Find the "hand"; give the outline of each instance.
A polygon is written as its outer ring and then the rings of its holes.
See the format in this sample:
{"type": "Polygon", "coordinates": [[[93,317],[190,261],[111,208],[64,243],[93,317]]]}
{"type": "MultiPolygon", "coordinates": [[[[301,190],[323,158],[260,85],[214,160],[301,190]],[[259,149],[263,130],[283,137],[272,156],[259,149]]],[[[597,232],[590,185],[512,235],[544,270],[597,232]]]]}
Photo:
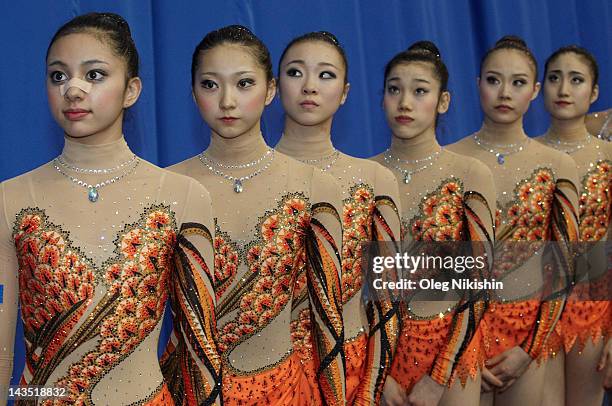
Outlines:
{"type": "Polygon", "coordinates": [[[483,367],[482,373],[481,388],[482,392],[490,392],[497,388],[500,388],[504,386],[504,383],[494,375],[485,367],[483,367]]]}
{"type": "Polygon", "coordinates": [[[612,339],[609,339],[603,349],[600,360],[597,366],[597,371],[602,372],[603,374],[603,384],[604,390],[608,390],[612,389],[612,339]]]}
{"type": "Polygon", "coordinates": [[[429,375],[425,375],[417,382],[408,396],[408,405],[413,406],[437,406],[440,401],[444,391],[444,386],[439,384],[432,379],[429,375]]]}
{"type": "Polygon", "coordinates": [[[383,390],[382,403],[383,406],[402,406],[407,404],[407,397],[406,393],[399,383],[393,379],[390,375],[388,375],[385,382],[383,390]]]}
{"type": "Polygon", "coordinates": [[[498,355],[486,361],[486,365],[490,372],[499,380],[503,382],[503,386],[498,389],[500,393],[506,390],[523,374],[529,365],[532,359],[523,349],[517,346],[509,349],[498,355]]]}

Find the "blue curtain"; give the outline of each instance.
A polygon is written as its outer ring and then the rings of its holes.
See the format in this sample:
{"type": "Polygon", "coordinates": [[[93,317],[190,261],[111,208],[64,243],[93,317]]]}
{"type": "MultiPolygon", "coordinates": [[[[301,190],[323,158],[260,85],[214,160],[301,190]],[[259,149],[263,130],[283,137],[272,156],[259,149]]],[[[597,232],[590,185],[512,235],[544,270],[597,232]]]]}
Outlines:
{"type": "MultiPolygon", "coordinates": [[[[45,55],[49,40],[60,25],[76,15],[92,11],[112,11],[122,15],[129,21],[141,58],[141,74],[144,84],[143,96],[127,116],[125,132],[129,144],[138,155],[164,167],[195,155],[208,145],[209,133],[192,102],[190,84],[190,65],[192,50],[206,32],[224,25],[238,23],[250,27],[269,47],[276,65],[283,48],[293,37],[309,31],[326,30],[335,33],[345,47],[349,62],[350,95],[347,101],[334,120],[333,141],[339,149],[351,155],[366,157],[384,150],[391,140],[381,108],[384,64],[395,54],[417,40],[429,39],[437,44],[450,71],[451,108],[441,121],[438,137],[442,144],[453,142],[479,129],[481,119],[476,82],[481,55],[503,34],[521,35],[533,50],[541,67],[547,56],[558,47],[575,43],[587,47],[598,59],[601,73],[599,99],[593,106],[594,111],[610,107],[611,35],[610,0],[551,0],[547,1],[517,0],[458,1],[454,0],[308,0],[232,0],[180,1],[124,0],[120,2],[64,0],[3,3],[0,19],[0,92],[3,96],[0,103],[0,181],[15,176],[47,162],[59,153],[62,145],[62,133],[49,114],[45,94],[45,55]]],[[[265,112],[263,122],[264,135],[271,144],[277,143],[282,130],[282,109],[277,99],[265,112]]],[[[549,123],[540,96],[533,104],[525,120],[526,131],[533,136],[544,132],[549,123]]],[[[15,377],[19,376],[23,363],[23,350],[20,330],[17,335],[15,377]]]]}

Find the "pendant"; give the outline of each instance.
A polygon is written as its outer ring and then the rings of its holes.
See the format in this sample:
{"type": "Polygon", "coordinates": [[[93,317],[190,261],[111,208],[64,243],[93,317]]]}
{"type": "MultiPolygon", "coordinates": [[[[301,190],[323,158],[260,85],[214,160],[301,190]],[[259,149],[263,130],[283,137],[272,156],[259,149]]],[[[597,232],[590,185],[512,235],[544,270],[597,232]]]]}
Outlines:
{"type": "Polygon", "coordinates": [[[234,184],[233,189],[235,193],[240,193],[243,191],[243,187],[242,182],[238,179],[237,178],[234,182],[234,184]]]}
{"type": "Polygon", "coordinates": [[[497,159],[497,161],[499,165],[503,165],[505,162],[505,158],[503,154],[498,154],[497,159]]]}
{"type": "Polygon", "coordinates": [[[412,177],[410,172],[405,172],[404,175],[403,181],[405,184],[409,184],[411,180],[411,176],[412,177]]]}
{"type": "Polygon", "coordinates": [[[97,190],[95,187],[91,187],[89,190],[88,194],[88,198],[90,202],[95,203],[98,199],[99,195],[97,190]]]}

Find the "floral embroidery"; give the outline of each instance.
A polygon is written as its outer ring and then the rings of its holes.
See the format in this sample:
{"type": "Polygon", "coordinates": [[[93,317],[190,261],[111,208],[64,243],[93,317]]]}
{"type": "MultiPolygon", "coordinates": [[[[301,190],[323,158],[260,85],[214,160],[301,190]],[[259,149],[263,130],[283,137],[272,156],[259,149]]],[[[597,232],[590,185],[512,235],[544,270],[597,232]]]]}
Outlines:
{"type": "Polygon", "coordinates": [[[554,175],[550,169],[540,168],[535,170],[529,178],[520,181],[515,188],[514,192],[515,198],[503,208],[498,208],[496,215],[496,222],[499,232],[497,233],[498,245],[496,250],[493,276],[500,277],[521,265],[539,249],[540,244],[504,244],[500,241],[540,241],[550,239],[549,233],[554,193],[556,187],[554,175]]]}
{"type": "Polygon", "coordinates": [[[97,273],[91,261],[77,249],[72,247],[68,233],[50,223],[41,209],[26,209],[18,215],[14,232],[20,266],[20,290],[25,293],[34,292],[32,299],[25,297],[21,300],[33,307],[22,310],[24,322],[33,340],[27,339],[29,370],[34,371],[34,376],[26,381],[30,384],[44,384],[54,369],[73,349],[99,335],[98,346],[69,367],[67,374],[53,385],[67,388],[68,395],[66,399],[42,402],[46,405],[57,404],[87,405],[91,391],[101,377],[132,352],[157,325],[164,310],[168,291],[167,284],[176,238],[176,228],[173,216],[166,206],[152,206],[145,211],[139,221],[124,228],[114,241],[116,257],[105,262],[97,273]],[[72,329],[91,302],[95,281],[106,282],[108,291],[75,333],[72,329]],[[57,314],[49,323],[41,323],[42,318],[32,318],[29,311],[42,305],[57,314]],[[58,303],[48,306],[38,295],[45,293],[58,303]],[[37,344],[45,350],[40,359],[36,357],[37,344]],[[42,345],[43,339],[53,337],[51,347],[42,345]],[[46,280],[46,291],[38,284],[46,280]],[[38,290],[34,291],[29,286],[36,286],[38,290]]]}
{"type": "Polygon", "coordinates": [[[599,161],[597,165],[584,176],[582,182],[582,192],[579,198],[580,214],[579,212],[580,224],[580,237],[582,241],[597,241],[606,235],[610,219],[611,191],[609,186],[612,181],[611,167],[609,162],[605,161],[599,161]]]}
{"type": "Polygon", "coordinates": [[[236,275],[239,263],[239,259],[238,248],[231,241],[230,237],[217,226],[214,241],[215,263],[214,261],[215,285],[215,296],[218,301],[234,280],[236,275]]]}
{"type": "Polygon", "coordinates": [[[415,216],[407,225],[403,223],[403,230],[402,235],[410,234],[414,240],[421,241],[455,241],[464,239],[463,208],[463,202],[462,193],[463,186],[461,181],[457,179],[450,179],[445,181],[433,192],[425,196],[419,207],[419,215],[415,216]]]}
{"type": "Polygon", "coordinates": [[[305,197],[299,192],[285,197],[279,204],[278,208],[267,213],[261,218],[257,228],[259,238],[246,246],[245,262],[249,270],[240,283],[230,291],[219,305],[219,318],[231,311],[237,309],[239,314],[219,328],[218,350],[222,353],[227,353],[236,346],[264,328],[282,311],[290,300],[295,279],[304,259],[303,246],[305,232],[310,222],[310,205],[305,197]]]}
{"type": "Polygon", "coordinates": [[[503,208],[499,208],[496,212],[496,225],[499,229],[500,225],[506,226],[504,230],[500,234],[515,240],[535,240],[548,239],[547,230],[549,226],[551,209],[555,187],[555,179],[552,171],[546,168],[539,168],[530,177],[519,182],[514,191],[515,199],[503,208]]]}
{"type": "Polygon", "coordinates": [[[297,320],[292,320],[290,327],[293,346],[295,350],[299,353],[301,358],[305,360],[310,359],[312,355],[312,349],[313,345],[311,333],[312,328],[309,309],[304,309],[299,312],[297,320]]]}
{"type": "Polygon", "coordinates": [[[342,258],[342,301],[344,305],[362,288],[361,258],[362,256],[361,249],[361,244],[372,239],[371,236],[372,216],[375,206],[374,193],[371,187],[363,184],[353,185],[349,192],[349,197],[344,200],[342,221],[343,231],[342,258]]]}

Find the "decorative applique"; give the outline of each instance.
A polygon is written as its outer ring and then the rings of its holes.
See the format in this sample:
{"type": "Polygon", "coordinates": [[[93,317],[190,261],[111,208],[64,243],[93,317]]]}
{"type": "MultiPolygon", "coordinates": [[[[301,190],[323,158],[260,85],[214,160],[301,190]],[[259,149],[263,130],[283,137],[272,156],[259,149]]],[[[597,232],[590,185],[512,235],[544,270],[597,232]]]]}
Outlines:
{"type": "Polygon", "coordinates": [[[549,239],[548,233],[555,188],[555,176],[549,168],[539,168],[528,178],[519,182],[514,191],[515,199],[502,208],[498,208],[496,215],[496,226],[499,231],[496,236],[498,240],[532,241],[549,239]]]}
{"type": "Polygon", "coordinates": [[[361,256],[362,258],[361,246],[362,243],[372,240],[372,216],[375,207],[374,192],[370,186],[363,184],[353,185],[349,191],[349,197],[344,200],[343,205],[343,214],[342,221],[343,233],[342,256],[342,301],[344,305],[362,288],[361,256]]]}
{"type": "Polygon", "coordinates": [[[237,271],[239,263],[239,251],[235,244],[232,242],[228,234],[221,231],[217,225],[214,241],[215,263],[214,261],[215,284],[215,295],[217,300],[219,300],[227,289],[234,281],[237,271]]]}
{"type": "Polygon", "coordinates": [[[555,188],[555,177],[551,170],[546,168],[539,168],[528,178],[520,181],[514,191],[514,199],[506,205],[503,209],[499,208],[496,213],[496,221],[498,232],[496,236],[498,243],[496,249],[494,267],[492,275],[497,278],[501,278],[522,265],[540,248],[540,244],[519,245],[511,242],[516,241],[539,241],[551,239],[549,234],[555,188]],[[505,245],[503,241],[511,241],[505,245]]]}
{"type": "Polygon", "coordinates": [[[294,351],[298,353],[303,360],[310,360],[312,357],[313,345],[311,333],[312,327],[309,309],[304,309],[299,312],[298,319],[291,322],[291,335],[294,351]]]}
{"type": "Polygon", "coordinates": [[[610,222],[611,194],[610,185],[612,181],[611,164],[607,161],[599,161],[596,166],[585,175],[582,180],[582,190],[579,199],[580,211],[579,215],[580,221],[580,237],[581,241],[598,241],[607,234],[608,227],[610,222]]]}
{"type": "Polygon", "coordinates": [[[419,214],[410,221],[407,228],[401,233],[405,236],[407,231],[415,241],[458,241],[464,239],[463,206],[463,185],[461,181],[457,179],[450,179],[444,181],[435,191],[429,194],[424,198],[419,207],[419,214]]]}
{"type": "Polygon", "coordinates": [[[52,386],[67,388],[68,398],[60,400],[44,400],[43,405],[59,404],[82,405],[91,403],[90,392],[104,375],[129,355],[148,335],[155,327],[163,314],[168,293],[167,280],[176,239],[176,227],[173,215],[168,206],[156,205],[146,209],[138,221],[125,227],[115,240],[115,257],[108,260],[97,271],[93,264],[70,240],[69,234],[49,221],[42,209],[24,209],[17,216],[13,236],[18,252],[20,289],[23,294],[22,318],[24,319],[28,367],[22,378],[22,383],[32,385],[46,384],[48,378],[54,370],[74,349],[99,336],[98,346],[68,368],[68,373],[52,386]],[[92,310],[76,332],[72,330],[86,309],[91,307],[94,288],[97,282],[104,282],[109,290],[92,310]],[[42,306],[52,313],[50,320],[36,314],[36,308],[42,306]]]}
{"type": "Polygon", "coordinates": [[[219,319],[231,311],[238,310],[237,315],[230,321],[219,327],[218,348],[220,352],[228,354],[233,348],[267,326],[285,307],[292,297],[292,291],[298,269],[303,265],[297,261],[303,260],[304,236],[310,222],[310,205],[306,197],[299,192],[287,196],[281,200],[277,209],[270,211],[261,217],[256,229],[258,238],[247,245],[241,259],[247,264],[248,270],[241,280],[226,296],[217,307],[219,319]]]}

